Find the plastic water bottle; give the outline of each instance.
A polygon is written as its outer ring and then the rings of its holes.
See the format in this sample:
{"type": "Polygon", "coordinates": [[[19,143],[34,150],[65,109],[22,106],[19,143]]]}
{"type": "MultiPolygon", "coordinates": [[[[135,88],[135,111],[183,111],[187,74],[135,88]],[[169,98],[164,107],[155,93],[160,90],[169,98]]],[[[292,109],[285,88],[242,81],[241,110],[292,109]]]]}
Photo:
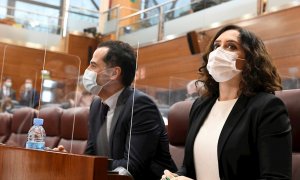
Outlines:
{"type": "Polygon", "coordinates": [[[34,118],[33,125],[30,129],[28,133],[28,139],[26,143],[26,148],[31,149],[44,150],[45,146],[45,138],[46,136],[45,131],[42,125],[43,125],[43,119],[38,118],[34,118]]]}

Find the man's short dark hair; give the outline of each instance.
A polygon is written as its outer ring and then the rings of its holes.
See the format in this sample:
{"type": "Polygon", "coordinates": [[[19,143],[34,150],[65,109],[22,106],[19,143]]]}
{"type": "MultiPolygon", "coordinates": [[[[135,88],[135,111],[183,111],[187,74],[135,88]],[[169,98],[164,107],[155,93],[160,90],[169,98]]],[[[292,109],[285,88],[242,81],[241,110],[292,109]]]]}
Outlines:
{"type": "Polygon", "coordinates": [[[106,41],[99,44],[98,48],[102,47],[106,47],[109,48],[109,49],[105,57],[104,56],[104,61],[108,66],[109,67],[119,66],[121,68],[121,72],[122,84],[125,86],[130,86],[133,80],[134,80],[136,69],[136,54],[133,48],[127,43],[125,43],[121,41],[106,41]]]}

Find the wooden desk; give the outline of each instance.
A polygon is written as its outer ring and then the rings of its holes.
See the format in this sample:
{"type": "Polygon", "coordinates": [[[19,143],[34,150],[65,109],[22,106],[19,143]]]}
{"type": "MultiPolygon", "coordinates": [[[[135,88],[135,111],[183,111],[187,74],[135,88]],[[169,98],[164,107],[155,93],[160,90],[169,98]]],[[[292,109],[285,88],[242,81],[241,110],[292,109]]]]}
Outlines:
{"type": "Polygon", "coordinates": [[[0,180],[69,180],[113,180],[128,180],[132,178],[126,176],[122,176],[114,174],[108,174],[107,171],[108,161],[106,157],[98,157],[64,153],[56,152],[44,151],[40,151],[8,146],[0,145],[0,180]]]}

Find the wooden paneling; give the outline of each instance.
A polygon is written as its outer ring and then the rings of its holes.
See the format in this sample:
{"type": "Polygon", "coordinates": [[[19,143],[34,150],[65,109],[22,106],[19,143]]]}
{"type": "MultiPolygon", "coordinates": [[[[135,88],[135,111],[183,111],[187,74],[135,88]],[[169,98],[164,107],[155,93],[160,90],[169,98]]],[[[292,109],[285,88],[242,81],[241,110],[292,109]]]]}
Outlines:
{"type": "Polygon", "coordinates": [[[65,84],[65,88],[71,90],[75,90],[78,74],[79,76],[80,59],[78,56],[70,55],[64,53],[60,53],[47,51],[19,46],[13,45],[7,45],[0,43],[0,55],[1,59],[0,63],[1,71],[3,67],[3,71],[1,73],[3,77],[11,77],[13,81],[13,89],[15,89],[17,93],[17,99],[19,94],[19,90],[25,81],[26,78],[31,78],[34,82],[36,86],[34,87],[40,92],[41,76],[41,70],[45,69],[49,71],[50,75],[53,80],[57,80],[65,84]]]}
{"type": "Polygon", "coordinates": [[[273,58],[276,59],[283,57],[298,55],[300,54],[300,33],[296,34],[292,34],[288,36],[279,37],[264,41],[267,48],[272,55],[273,58]]]}
{"type": "Polygon", "coordinates": [[[69,34],[67,40],[68,38],[67,45],[67,53],[70,54],[75,55],[80,57],[81,61],[81,66],[80,70],[81,74],[83,74],[85,69],[87,68],[92,57],[93,53],[96,49],[98,44],[98,40],[96,38],[85,36],[84,34],[78,35],[73,34],[69,34]]]}
{"type": "Polygon", "coordinates": [[[300,78],[300,54],[296,55],[295,55],[278,58],[273,60],[273,61],[279,72],[282,78],[282,79],[289,78],[300,78]]]}
{"type": "Polygon", "coordinates": [[[266,14],[255,18],[237,23],[239,25],[245,27],[250,30],[254,32],[264,40],[267,40],[276,38],[284,36],[287,36],[300,33],[299,16],[300,18],[300,6],[296,6],[291,8],[280,11],[275,12],[266,14]]]}
{"type": "MultiPolygon", "coordinates": [[[[253,32],[258,36],[265,41],[268,40],[285,36],[287,36],[300,33],[299,19],[300,15],[300,6],[297,6],[279,11],[269,13],[258,16],[250,19],[237,21],[231,23],[231,24],[235,24],[244,27],[253,32]]],[[[212,28],[207,30],[199,31],[199,33],[204,34],[209,38],[213,37],[215,34],[221,27],[216,27],[218,28],[212,28]]]]}
{"type": "Polygon", "coordinates": [[[188,42],[186,36],[183,36],[178,38],[155,44],[143,47],[139,49],[139,60],[138,58],[139,63],[152,63],[161,62],[162,60],[187,56],[191,54],[189,49],[188,42]]]}
{"type": "Polygon", "coordinates": [[[138,78],[137,83],[140,85],[145,85],[159,87],[163,88],[167,88],[169,87],[170,79],[174,77],[186,79],[196,79],[198,76],[197,72],[199,67],[202,63],[202,59],[199,53],[196,55],[184,56],[173,58],[167,59],[154,62],[145,64],[141,64],[139,65],[138,74],[141,76],[137,76],[138,78]]]}
{"type": "Polygon", "coordinates": [[[143,47],[140,48],[138,52],[138,63],[137,84],[142,85],[164,88],[169,88],[170,78],[176,77],[190,79],[194,79],[198,77],[197,72],[202,60],[200,53],[196,55],[191,55],[188,44],[186,35],[181,37],[177,38],[167,41],[143,47]]]}
{"type": "Polygon", "coordinates": [[[112,174],[107,171],[108,163],[107,157],[91,156],[80,155],[67,153],[63,153],[50,151],[42,151],[26,149],[17,147],[13,147],[2,145],[0,145],[0,180],[20,180],[18,179],[26,180],[84,180],[131,180],[132,178],[128,176],[123,176],[115,174],[112,174]]]}
{"type": "Polygon", "coordinates": [[[107,171],[108,163],[107,158],[68,154],[55,152],[39,151],[20,148],[6,146],[0,145],[0,179],[11,180],[21,179],[24,180],[38,179],[49,180],[56,180],[60,179],[69,180],[80,180],[84,179],[89,180],[104,179],[108,179],[107,175],[107,171]]]}

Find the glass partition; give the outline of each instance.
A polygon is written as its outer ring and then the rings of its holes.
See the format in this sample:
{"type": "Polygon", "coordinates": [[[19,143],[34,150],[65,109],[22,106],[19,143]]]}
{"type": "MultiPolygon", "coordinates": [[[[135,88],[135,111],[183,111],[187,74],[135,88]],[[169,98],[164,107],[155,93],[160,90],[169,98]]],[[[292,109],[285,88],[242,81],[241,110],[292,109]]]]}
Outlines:
{"type": "Polygon", "coordinates": [[[39,85],[40,80],[38,76],[38,73],[43,66],[44,52],[39,50],[34,51],[33,49],[16,46],[6,45],[4,51],[2,63],[1,80],[2,84],[1,89],[2,91],[1,95],[2,105],[2,112],[8,112],[13,113],[15,110],[24,106],[29,106],[33,108],[37,108],[39,104],[39,85]],[[29,88],[33,90],[28,95],[29,91],[27,91],[29,88]],[[13,104],[9,103],[11,100],[13,104]],[[29,82],[30,84],[31,87],[29,87],[29,82]]]}
{"type": "MultiPolygon", "coordinates": [[[[136,88],[142,91],[146,94],[150,96],[157,105],[164,119],[166,120],[168,114],[169,104],[169,89],[167,88],[160,88],[151,86],[143,85],[138,85],[137,83],[136,88]]],[[[165,122],[166,124],[166,121],[165,122]]]]}
{"type": "Polygon", "coordinates": [[[29,106],[38,110],[44,107],[52,105],[56,105],[63,108],[67,108],[68,107],[67,103],[70,97],[74,101],[75,97],[69,96],[76,91],[80,65],[80,59],[76,56],[69,55],[22,47],[8,45],[5,50],[5,58],[3,58],[2,83],[4,83],[7,78],[11,78],[11,86],[12,90],[15,94],[12,98],[15,102],[17,108],[24,106],[29,106]],[[23,102],[27,92],[30,89],[34,90],[31,96],[27,103],[23,102]]]}
{"type": "MultiPolygon", "coordinates": [[[[191,95],[193,94],[189,94],[188,91],[189,87],[188,84],[194,80],[190,79],[186,79],[179,77],[170,77],[169,82],[169,91],[170,89],[169,96],[169,106],[171,106],[175,103],[180,101],[189,100],[191,95]]],[[[194,89],[196,90],[195,87],[194,89]]]]}
{"type": "Polygon", "coordinates": [[[71,142],[67,144],[68,152],[72,152],[73,134],[77,126],[76,122],[78,118],[75,110],[67,111],[67,109],[76,109],[76,102],[78,97],[77,88],[80,72],[80,59],[76,56],[42,50],[28,48],[19,46],[9,45],[4,45],[0,44],[1,69],[1,113],[10,113],[12,118],[12,125],[11,134],[5,143],[9,145],[24,147],[27,140],[27,133],[32,124],[34,117],[44,118],[44,126],[46,133],[46,146],[53,148],[61,142],[62,137],[60,132],[64,132],[64,138],[71,142]],[[63,109],[60,111],[56,111],[55,108],[63,109]],[[54,138],[57,142],[53,143],[54,138]]]}
{"type": "MultiPolygon", "coordinates": [[[[287,75],[283,74],[281,74],[282,84],[282,86],[283,90],[292,89],[300,89],[300,80],[297,74],[299,73],[299,68],[297,67],[290,67],[292,68],[288,68],[283,71],[288,72],[288,74],[287,75]]],[[[283,70],[282,68],[281,70],[283,70]]]]}
{"type": "Polygon", "coordinates": [[[168,116],[169,108],[174,104],[177,102],[187,100],[193,100],[200,95],[198,95],[198,90],[195,85],[195,80],[191,79],[186,79],[179,77],[170,77],[169,79],[169,83],[168,88],[163,88],[151,86],[136,84],[136,88],[142,91],[151,97],[157,105],[163,117],[164,121],[167,126],[168,123],[168,119],[167,121],[168,116]]]}
{"type": "Polygon", "coordinates": [[[40,73],[41,79],[41,108],[45,106],[56,104],[63,108],[67,108],[71,107],[69,103],[70,99],[74,101],[76,97],[71,95],[76,91],[78,79],[80,72],[80,60],[78,57],[64,54],[60,54],[48,52],[48,53],[45,59],[45,63],[43,68],[40,73]]]}

